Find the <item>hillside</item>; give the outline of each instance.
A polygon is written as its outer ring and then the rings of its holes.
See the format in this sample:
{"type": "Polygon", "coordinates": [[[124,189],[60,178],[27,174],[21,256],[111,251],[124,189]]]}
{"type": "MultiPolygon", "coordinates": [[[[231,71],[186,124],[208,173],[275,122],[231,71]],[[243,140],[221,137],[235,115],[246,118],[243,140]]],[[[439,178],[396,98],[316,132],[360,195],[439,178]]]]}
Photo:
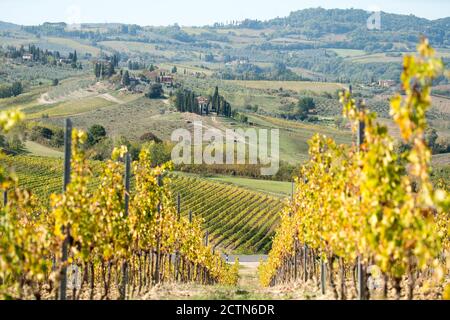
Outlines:
{"type": "MultiPolygon", "coordinates": [[[[171,26],[163,27],[100,23],[82,24],[80,30],[72,31],[66,23],[44,23],[38,26],[21,26],[2,24],[8,30],[0,31],[0,87],[6,90],[11,83],[20,82],[24,92],[18,96],[0,99],[0,110],[19,108],[26,114],[28,120],[43,126],[62,127],[64,118],[71,117],[77,127],[85,129],[97,124],[104,127],[110,140],[105,155],[117,140],[126,139],[131,143],[141,143],[140,138],[148,132],[167,142],[175,128],[192,129],[192,121],[203,120],[205,127],[223,130],[239,127],[276,128],[281,130],[280,154],[283,160],[295,166],[307,160],[308,140],[315,133],[337,136],[340,143],[350,143],[352,139],[349,127],[342,118],[342,110],[338,97],[339,91],[352,85],[355,95],[380,116],[382,122],[392,127],[389,117],[389,99],[399,88],[398,84],[402,67],[402,57],[414,50],[420,33],[426,33],[438,54],[447,62],[450,56],[448,45],[448,18],[433,21],[412,16],[382,13],[382,30],[364,30],[369,12],[354,9],[342,10],[329,10],[318,8],[293,12],[288,16],[265,21],[247,20],[237,23],[190,27],[171,26]],[[218,117],[201,117],[193,114],[175,112],[175,96],[178,90],[191,90],[195,95],[212,97],[215,87],[240,116],[233,119],[218,117]],[[173,86],[164,86],[164,99],[148,99],[144,96],[150,88],[152,74],[169,74],[174,81],[173,86]],[[116,58],[113,72],[108,78],[93,76],[96,62],[116,58]],[[306,115],[299,112],[299,104],[305,99],[313,99],[313,108],[306,115]],[[23,53],[33,47],[39,51],[32,62],[23,61],[23,53]],[[138,85],[124,87],[121,78],[125,70],[138,85]],[[52,54],[65,60],[76,52],[78,57],[77,63],[60,63],[52,54]],[[385,86],[377,82],[383,79],[391,79],[391,85],[385,86]]],[[[450,104],[448,79],[441,77],[435,80],[433,107],[426,115],[444,150],[449,138],[450,104]]]]}
{"type": "Polygon", "coordinates": [[[13,31],[20,30],[20,26],[15,24],[6,22],[0,21],[0,31],[13,31]]]}
{"type": "Polygon", "coordinates": [[[403,54],[415,51],[415,47],[421,35],[426,35],[442,57],[449,58],[449,18],[430,20],[408,15],[381,13],[381,30],[367,30],[367,20],[371,13],[363,10],[355,9],[331,9],[313,8],[293,12],[288,16],[265,21],[247,20],[226,25],[218,24],[210,26],[185,27],[175,26],[159,27],[118,24],[82,24],[81,29],[76,31],[70,30],[66,24],[53,24],[45,23],[39,26],[27,26],[18,29],[15,25],[4,24],[4,28],[14,31],[0,33],[0,39],[3,45],[26,45],[30,42],[47,49],[65,52],[76,49],[83,54],[97,55],[101,52],[108,53],[118,52],[130,58],[137,58],[158,63],[167,62],[205,67],[205,72],[214,72],[222,79],[240,79],[245,76],[250,80],[291,80],[305,78],[314,80],[353,81],[369,82],[374,79],[398,79],[401,69],[398,64],[403,54]],[[245,58],[249,60],[247,64],[224,68],[225,64],[245,58]],[[354,64],[352,59],[348,59],[347,55],[356,56],[358,64],[354,64]],[[275,65],[280,62],[289,69],[280,69],[275,65]]]}
{"type": "MultiPolygon", "coordinates": [[[[239,27],[258,29],[268,28],[285,29],[286,34],[297,32],[312,39],[323,37],[330,34],[341,35],[349,35],[348,40],[363,39],[356,34],[366,30],[366,25],[368,18],[372,13],[359,9],[334,9],[312,8],[293,12],[289,16],[266,21],[250,20],[244,20],[239,27]]],[[[408,36],[417,33],[425,34],[436,45],[448,44],[448,29],[445,30],[449,22],[449,18],[434,20],[435,21],[410,15],[403,15],[381,12],[382,29],[383,35],[377,35],[378,39],[391,33],[393,33],[404,41],[408,41],[408,36]]],[[[360,43],[352,43],[349,40],[347,45],[360,46],[360,43]]],[[[348,41],[342,41],[344,44],[348,41]]],[[[412,40],[414,36],[409,38],[412,40]]]]}

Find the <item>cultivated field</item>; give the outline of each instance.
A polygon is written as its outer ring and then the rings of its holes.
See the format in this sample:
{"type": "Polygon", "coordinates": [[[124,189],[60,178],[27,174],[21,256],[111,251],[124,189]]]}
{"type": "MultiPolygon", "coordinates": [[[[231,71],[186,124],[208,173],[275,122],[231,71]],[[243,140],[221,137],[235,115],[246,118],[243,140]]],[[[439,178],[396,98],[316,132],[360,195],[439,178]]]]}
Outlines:
{"type": "Polygon", "coordinates": [[[322,92],[328,92],[333,93],[337,90],[345,88],[342,84],[332,83],[312,82],[294,81],[246,81],[232,80],[230,81],[226,81],[241,87],[246,88],[266,90],[267,89],[277,89],[290,90],[294,91],[298,93],[303,91],[322,92]]]}

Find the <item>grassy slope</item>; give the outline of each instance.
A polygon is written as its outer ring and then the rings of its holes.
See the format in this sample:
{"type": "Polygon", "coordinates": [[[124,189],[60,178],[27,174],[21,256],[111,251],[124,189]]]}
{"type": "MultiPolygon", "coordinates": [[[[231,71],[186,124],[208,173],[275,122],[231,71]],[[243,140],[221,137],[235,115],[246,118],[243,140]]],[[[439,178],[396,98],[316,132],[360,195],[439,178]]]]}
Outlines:
{"type": "Polygon", "coordinates": [[[263,192],[276,196],[283,197],[290,196],[292,187],[290,182],[273,181],[265,180],[252,179],[248,178],[236,177],[220,175],[216,175],[214,176],[204,178],[206,179],[219,182],[227,183],[234,185],[256,191],[263,192]]]}
{"type": "Polygon", "coordinates": [[[131,53],[145,53],[162,56],[169,58],[174,57],[177,53],[174,51],[164,50],[157,50],[157,45],[145,43],[129,41],[104,41],[98,43],[107,48],[130,54],[131,53]]]}
{"type": "Polygon", "coordinates": [[[364,50],[348,49],[330,49],[333,51],[341,57],[345,58],[348,57],[362,56],[366,54],[364,50]]]}
{"type": "MultiPolygon", "coordinates": [[[[250,115],[249,119],[255,126],[247,126],[247,128],[255,128],[278,129],[280,130],[280,158],[285,161],[292,163],[299,163],[307,160],[309,147],[308,142],[314,134],[318,133],[332,137],[340,144],[347,144],[351,143],[351,132],[339,130],[329,127],[299,122],[280,119],[266,116],[254,115],[250,115]]],[[[223,118],[219,118],[221,122],[227,126],[230,126],[231,121],[223,118]]],[[[240,124],[239,123],[237,127],[246,127],[240,124]]]]}
{"type": "Polygon", "coordinates": [[[446,154],[433,155],[432,160],[433,165],[437,167],[439,167],[450,166],[450,153],[444,153],[446,154]]]}
{"type": "Polygon", "coordinates": [[[98,55],[101,51],[100,49],[91,45],[78,41],[72,39],[55,37],[45,37],[47,38],[43,38],[51,44],[61,45],[72,49],[77,51],[79,53],[83,54],[88,53],[94,56],[98,55]]]}
{"type": "Polygon", "coordinates": [[[334,93],[336,90],[344,88],[343,84],[333,83],[314,82],[300,81],[252,81],[230,80],[226,82],[234,84],[244,88],[259,89],[277,89],[282,88],[285,90],[291,90],[297,92],[305,91],[322,92],[327,92],[334,93]]]}
{"type": "MultiPolygon", "coordinates": [[[[173,130],[180,128],[184,128],[186,124],[182,114],[176,113],[169,113],[167,104],[162,100],[153,100],[137,95],[132,95],[133,100],[120,104],[109,103],[107,107],[93,109],[81,114],[73,115],[71,117],[75,126],[83,129],[87,129],[94,124],[100,124],[104,126],[108,134],[113,137],[124,136],[133,139],[137,139],[145,133],[150,132],[165,140],[169,140],[173,130]]],[[[54,124],[62,126],[64,122],[62,118],[41,119],[42,122],[54,124]]]]}
{"type": "Polygon", "coordinates": [[[40,144],[32,141],[26,141],[25,144],[26,151],[30,153],[31,155],[44,157],[57,158],[63,158],[63,153],[40,144]]]}
{"type": "Polygon", "coordinates": [[[78,115],[114,107],[124,103],[131,103],[135,100],[141,97],[141,95],[124,94],[118,95],[116,91],[104,85],[87,87],[89,82],[94,80],[89,77],[82,76],[65,80],[57,87],[42,86],[34,88],[30,91],[16,97],[4,99],[0,99],[0,110],[13,109],[19,109],[31,120],[39,119],[44,115],[50,118],[57,118],[78,115]],[[44,103],[41,99],[44,93],[51,97],[50,103],[44,103]]]}

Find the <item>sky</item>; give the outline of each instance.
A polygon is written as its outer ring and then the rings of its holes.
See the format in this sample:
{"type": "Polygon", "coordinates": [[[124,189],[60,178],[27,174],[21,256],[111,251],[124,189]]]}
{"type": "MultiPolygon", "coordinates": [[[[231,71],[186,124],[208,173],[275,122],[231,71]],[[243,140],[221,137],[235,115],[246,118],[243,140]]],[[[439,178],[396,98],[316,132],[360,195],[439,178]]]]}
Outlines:
{"type": "Polygon", "coordinates": [[[63,21],[69,23],[102,22],[115,22],[154,26],[178,24],[184,26],[201,26],[218,22],[225,22],[233,20],[242,20],[246,18],[263,20],[286,16],[292,11],[313,7],[334,8],[357,8],[369,11],[381,11],[393,13],[410,14],[430,19],[436,19],[450,16],[450,0],[300,0],[178,0],[38,0],[0,0],[0,21],[11,22],[24,25],[36,25],[45,22],[59,22],[63,21]]]}

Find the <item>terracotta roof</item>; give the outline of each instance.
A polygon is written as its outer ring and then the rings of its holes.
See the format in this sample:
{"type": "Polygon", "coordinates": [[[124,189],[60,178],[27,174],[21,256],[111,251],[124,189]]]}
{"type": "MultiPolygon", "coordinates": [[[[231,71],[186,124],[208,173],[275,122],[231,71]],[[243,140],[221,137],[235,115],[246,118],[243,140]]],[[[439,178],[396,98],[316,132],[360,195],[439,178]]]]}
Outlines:
{"type": "Polygon", "coordinates": [[[198,97],[196,98],[198,103],[201,104],[207,104],[209,103],[209,99],[205,97],[199,96],[201,97],[198,97]]]}

